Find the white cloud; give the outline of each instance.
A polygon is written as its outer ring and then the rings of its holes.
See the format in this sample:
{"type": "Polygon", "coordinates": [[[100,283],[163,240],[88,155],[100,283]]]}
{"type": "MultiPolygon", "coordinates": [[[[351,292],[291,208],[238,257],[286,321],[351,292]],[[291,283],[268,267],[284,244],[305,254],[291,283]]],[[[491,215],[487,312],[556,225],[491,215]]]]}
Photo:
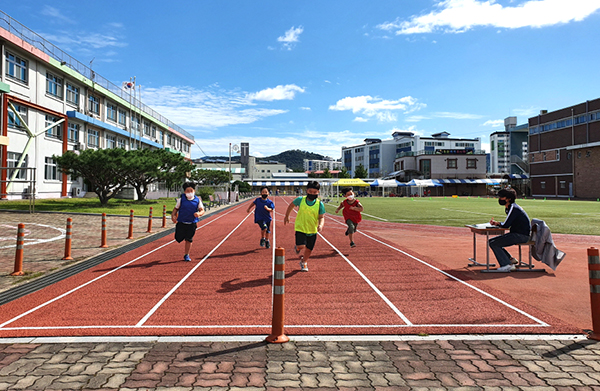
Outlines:
{"type": "Polygon", "coordinates": [[[428,119],[430,118],[426,116],[413,115],[415,116],[411,116],[407,117],[405,121],[408,122],[417,122],[428,119]]]}
{"type": "Polygon", "coordinates": [[[75,21],[73,19],[66,16],[61,13],[57,8],[47,5],[45,5],[41,11],[41,14],[49,17],[49,21],[59,22],[63,23],[64,22],[72,24],[75,24],[75,21]]]}
{"type": "Polygon", "coordinates": [[[255,93],[248,94],[248,99],[251,100],[263,101],[284,100],[289,100],[294,99],[296,92],[305,93],[305,89],[295,85],[291,84],[292,85],[279,85],[274,88],[268,88],[255,93]]]}
{"type": "Polygon", "coordinates": [[[369,120],[367,118],[359,117],[355,117],[353,121],[354,122],[368,122],[369,120]]]}
{"type": "Polygon", "coordinates": [[[503,6],[495,0],[482,1],[476,0],[444,0],[438,2],[436,6],[439,9],[420,16],[413,16],[408,20],[403,20],[399,18],[392,22],[385,22],[376,27],[382,30],[392,32],[398,35],[443,32],[457,33],[464,32],[479,26],[511,29],[527,27],[540,28],[554,25],[580,21],[600,9],[600,2],[596,0],[526,0],[515,6],[503,6]]]}
{"type": "Polygon", "coordinates": [[[461,119],[479,119],[484,117],[482,115],[470,114],[466,113],[446,112],[436,112],[433,116],[440,118],[461,119]]]}
{"type": "Polygon", "coordinates": [[[527,108],[515,109],[511,110],[513,115],[515,115],[519,117],[525,117],[527,118],[532,117],[538,115],[541,109],[542,108],[536,107],[531,107],[527,108]]]}
{"type": "Polygon", "coordinates": [[[309,111],[313,110],[309,107],[300,107],[300,110],[309,111]]]}
{"type": "Polygon", "coordinates": [[[418,102],[416,98],[409,96],[404,97],[397,100],[385,100],[378,97],[364,96],[359,96],[355,97],[347,97],[340,100],[334,105],[329,106],[329,110],[340,111],[352,111],[354,114],[359,113],[368,117],[376,117],[379,121],[386,122],[392,122],[397,120],[397,116],[393,111],[400,111],[406,114],[426,107],[426,105],[418,102]]]}
{"type": "Polygon", "coordinates": [[[483,122],[483,126],[499,127],[504,125],[504,120],[489,120],[484,123],[483,122]]]}
{"type": "Polygon", "coordinates": [[[166,86],[158,88],[147,88],[142,91],[144,102],[175,123],[185,128],[198,129],[214,129],[231,125],[249,124],[265,118],[285,113],[287,110],[260,108],[247,98],[248,94],[241,91],[228,91],[220,89],[215,85],[203,90],[187,86],[180,87],[166,86]]]}
{"type": "Polygon", "coordinates": [[[304,30],[302,25],[297,28],[293,27],[286,31],[284,35],[277,38],[277,42],[282,42],[283,47],[288,50],[292,50],[293,46],[299,41],[299,36],[304,30]]]}
{"type": "Polygon", "coordinates": [[[405,129],[395,127],[388,132],[391,134],[393,134],[395,132],[411,132],[419,136],[424,136],[425,134],[426,133],[422,130],[417,129],[416,125],[412,125],[405,129]]]}

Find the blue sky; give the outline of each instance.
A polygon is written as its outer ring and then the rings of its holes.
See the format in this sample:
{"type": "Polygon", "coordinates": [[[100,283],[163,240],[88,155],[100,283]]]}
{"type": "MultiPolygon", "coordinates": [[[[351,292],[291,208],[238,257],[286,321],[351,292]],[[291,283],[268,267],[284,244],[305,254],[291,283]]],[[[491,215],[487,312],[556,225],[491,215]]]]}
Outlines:
{"type": "Polygon", "coordinates": [[[489,148],[489,134],[503,129],[503,118],[517,115],[519,125],[545,108],[550,111],[600,97],[598,70],[600,62],[600,0],[402,0],[301,2],[297,1],[101,1],[32,1],[3,3],[2,10],[86,64],[93,60],[93,70],[118,85],[135,75],[144,102],[193,134],[199,146],[192,147],[192,157],[228,154],[228,143],[249,142],[251,155],[267,156],[291,149],[300,149],[340,158],[341,146],[359,145],[365,137],[388,139],[395,130],[410,131],[426,136],[445,130],[455,137],[481,138],[485,148],[489,148]]]}

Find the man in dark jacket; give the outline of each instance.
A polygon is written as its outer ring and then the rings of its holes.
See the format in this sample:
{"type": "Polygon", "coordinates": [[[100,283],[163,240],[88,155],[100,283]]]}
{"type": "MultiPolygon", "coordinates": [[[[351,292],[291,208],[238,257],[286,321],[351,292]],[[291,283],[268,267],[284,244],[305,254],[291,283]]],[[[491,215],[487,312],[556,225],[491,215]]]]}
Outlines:
{"type": "Polygon", "coordinates": [[[505,206],[506,220],[502,223],[496,221],[492,218],[489,224],[504,228],[510,228],[509,233],[489,239],[489,246],[494,253],[500,266],[495,270],[503,272],[509,272],[515,269],[513,263],[517,263],[512,256],[508,252],[505,247],[528,242],[530,237],[531,227],[530,219],[527,214],[520,206],[515,203],[516,199],[516,191],[512,189],[503,189],[498,192],[498,200],[499,204],[505,206]]]}

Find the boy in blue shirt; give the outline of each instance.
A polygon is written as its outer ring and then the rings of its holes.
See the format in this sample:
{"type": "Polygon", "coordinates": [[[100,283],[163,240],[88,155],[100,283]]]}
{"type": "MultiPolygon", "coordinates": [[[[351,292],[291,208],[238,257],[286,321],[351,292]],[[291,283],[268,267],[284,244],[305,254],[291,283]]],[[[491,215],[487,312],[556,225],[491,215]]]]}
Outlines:
{"type": "Polygon", "coordinates": [[[192,261],[189,254],[199,219],[205,212],[204,206],[199,198],[195,194],[195,184],[191,182],[187,182],[183,184],[184,194],[178,199],[171,216],[173,223],[176,223],[175,236],[175,240],[179,243],[185,240],[185,248],[184,261],[192,261]]]}
{"type": "Polygon", "coordinates": [[[257,223],[261,229],[261,233],[260,246],[263,247],[270,248],[269,233],[270,235],[270,226],[272,219],[271,213],[274,211],[274,205],[273,201],[269,199],[269,191],[268,187],[264,186],[260,188],[261,197],[256,198],[248,208],[246,213],[250,213],[253,207],[255,208],[255,223],[257,223]]]}

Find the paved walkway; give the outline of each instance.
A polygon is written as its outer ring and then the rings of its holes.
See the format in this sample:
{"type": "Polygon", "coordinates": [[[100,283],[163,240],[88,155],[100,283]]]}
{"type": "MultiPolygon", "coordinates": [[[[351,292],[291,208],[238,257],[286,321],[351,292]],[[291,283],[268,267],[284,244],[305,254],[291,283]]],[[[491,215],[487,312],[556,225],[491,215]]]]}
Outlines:
{"type": "Polygon", "coordinates": [[[298,341],[281,344],[268,344],[259,341],[237,342],[138,342],[20,343],[0,344],[0,390],[240,390],[297,390],[301,389],[328,390],[569,390],[600,390],[600,343],[583,339],[543,340],[529,340],[521,339],[461,340],[433,339],[384,341],[298,341]]]}

